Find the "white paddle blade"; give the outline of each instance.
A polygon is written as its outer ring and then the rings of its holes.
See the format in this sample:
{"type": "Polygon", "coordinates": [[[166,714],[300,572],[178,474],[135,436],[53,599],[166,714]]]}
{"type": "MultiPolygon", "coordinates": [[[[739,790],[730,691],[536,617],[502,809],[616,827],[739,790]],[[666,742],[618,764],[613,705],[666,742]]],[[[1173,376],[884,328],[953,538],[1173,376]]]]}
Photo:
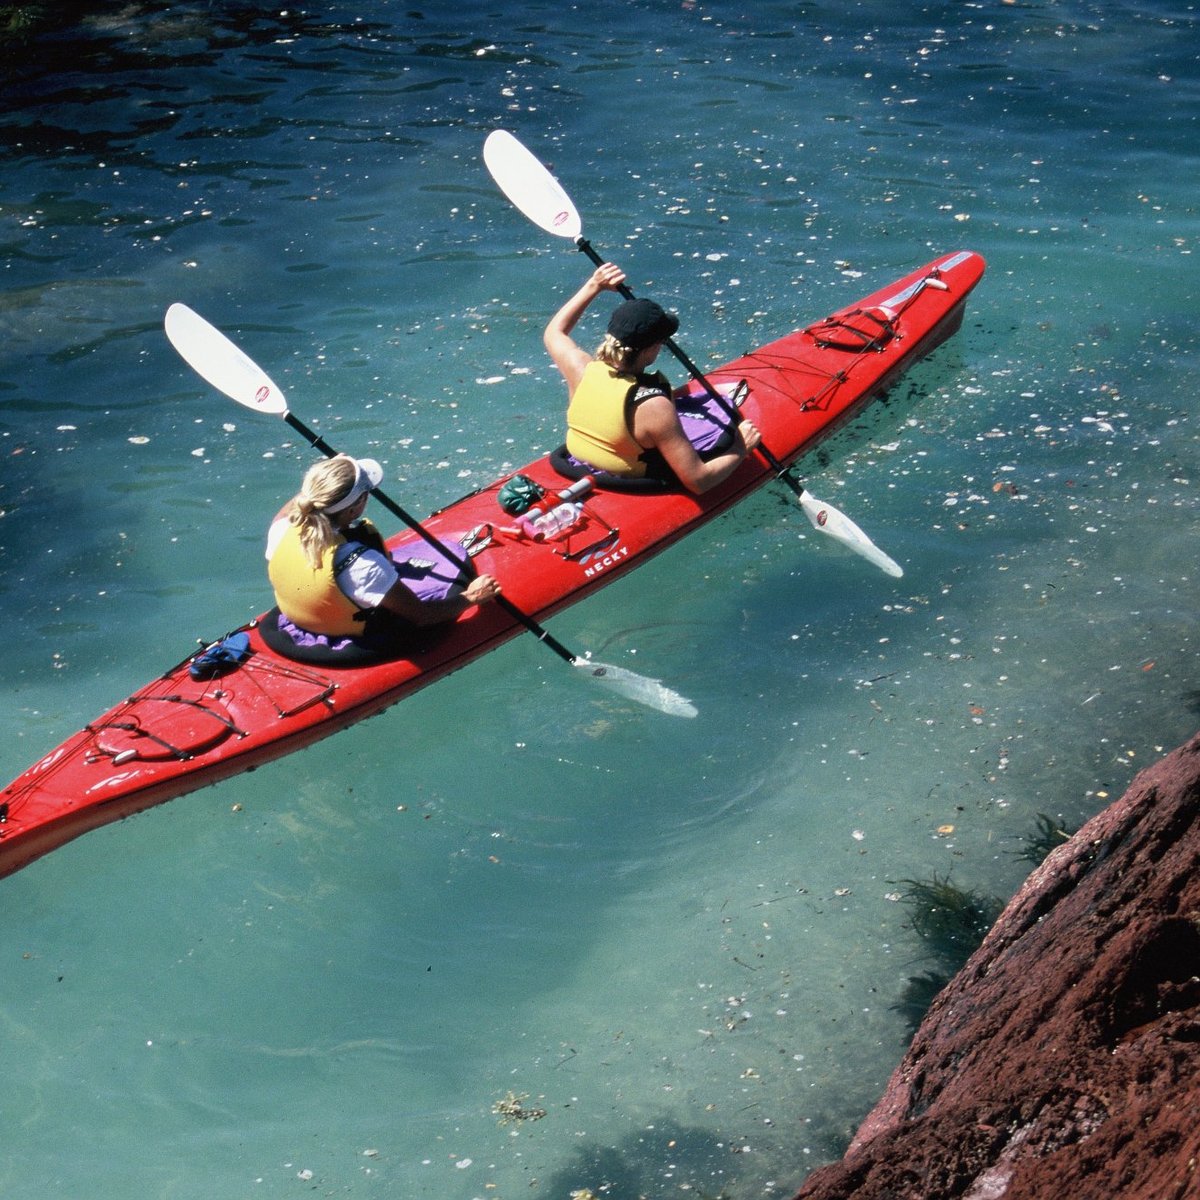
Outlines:
{"type": "Polygon", "coordinates": [[[837,509],[817,499],[805,490],[800,497],[800,505],[815,528],[839,541],[893,578],[901,578],[904,570],[889,556],[875,545],[859,526],[837,509]]]}
{"type": "Polygon", "coordinates": [[[485,140],[483,151],[484,162],[496,183],[514,205],[531,221],[550,234],[574,240],[580,236],[582,228],[580,216],[569,196],[541,162],[513,135],[503,130],[494,130],[485,140]]]}
{"type": "Polygon", "coordinates": [[[594,660],[579,658],[574,660],[572,665],[586,672],[591,679],[634,701],[668,715],[693,719],[699,713],[694,704],[659,681],[642,676],[620,667],[600,663],[594,660]]]}
{"type": "Polygon", "coordinates": [[[183,303],[174,303],[167,310],[164,322],[165,332],[172,345],[193,370],[212,386],[245,407],[272,415],[285,415],[288,411],[284,394],[257,364],[222,333],[183,303]]]}

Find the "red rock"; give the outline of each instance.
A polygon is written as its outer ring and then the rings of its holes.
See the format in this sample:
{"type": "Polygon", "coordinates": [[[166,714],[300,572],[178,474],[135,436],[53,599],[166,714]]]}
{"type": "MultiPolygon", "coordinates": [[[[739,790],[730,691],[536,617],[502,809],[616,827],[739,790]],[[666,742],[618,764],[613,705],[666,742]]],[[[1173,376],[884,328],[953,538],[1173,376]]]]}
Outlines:
{"type": "Polygon", "coordinates": [[[820,1168],[807,1178],[796,1200],[1192,1200],[1200,1196],[1200,821],[1200,735],[1136,777],[1124,796],[1089,822],[1033,872],[963,969],[938,996],[878,1104],[860,1127],[843,1161],[820,1168]]]}

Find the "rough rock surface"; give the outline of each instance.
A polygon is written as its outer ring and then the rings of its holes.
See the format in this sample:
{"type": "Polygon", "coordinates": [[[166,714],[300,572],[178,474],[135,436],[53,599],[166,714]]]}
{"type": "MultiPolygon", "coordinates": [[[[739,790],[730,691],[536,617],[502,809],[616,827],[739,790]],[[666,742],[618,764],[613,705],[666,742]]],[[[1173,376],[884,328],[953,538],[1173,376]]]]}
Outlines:
{"type": "Polygon", "coordinates": [[[911,1047],[841,1162],[816,1170],[804,1183],[797,1200],[1179,1200],[1200,1198],[1200,823],[1200,735],[1136,777],[1124,796],[1088,823],[1032,873],[968,963],[934,1001],[911,1047]]]}

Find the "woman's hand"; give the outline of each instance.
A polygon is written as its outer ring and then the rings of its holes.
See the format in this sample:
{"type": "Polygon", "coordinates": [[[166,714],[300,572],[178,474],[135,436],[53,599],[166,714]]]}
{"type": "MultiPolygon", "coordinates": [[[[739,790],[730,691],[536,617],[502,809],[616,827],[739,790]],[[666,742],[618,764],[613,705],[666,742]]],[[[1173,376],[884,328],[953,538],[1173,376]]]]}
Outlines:
{"type": "Polygon", "coordinates": [[[761,442],[761,434],[757,427],[748,420],[739,423],[738,430],[747,453],[752,452],[761,442]]]}
{"type": "Polygon", "coordinates": [[[482,604],[495,599],[500,592],[500,585],[491,575],[483,574],[472,580],[463,591],[462,595],[464,599],[473,604],[482,604]]]}
{"type": "Polygon", "coordinates": [[[618,291],[626,277],[624,271],[614,263],[604,263],[593,272],[590,281],[591,285],[598,291],[618,291]]]}

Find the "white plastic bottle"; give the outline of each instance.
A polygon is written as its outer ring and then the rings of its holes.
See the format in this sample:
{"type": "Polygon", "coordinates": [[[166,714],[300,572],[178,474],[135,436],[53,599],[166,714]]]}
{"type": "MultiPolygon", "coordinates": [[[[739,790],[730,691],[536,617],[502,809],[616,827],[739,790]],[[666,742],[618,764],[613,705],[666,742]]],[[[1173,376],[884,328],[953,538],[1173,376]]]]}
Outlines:
{"type": "Polygon", "coordinates": [[[540,505],[530,509],[519,521],[519,526],[529,538],[540,542],[572,528],[583,518],[583,505],[574,498],[586,494],[594,485],[590,476],[585,476],[556,495],[560,503],[546,512],[540,505]]]}
{"type": "Polygon", "coordinates": [[[544,540],[570,529],[581,520],[583,511],[582,504],[575,502],[565,502],[559,504],[548,512],[533,519],[531,523],[534,540],[544,540]]]}

